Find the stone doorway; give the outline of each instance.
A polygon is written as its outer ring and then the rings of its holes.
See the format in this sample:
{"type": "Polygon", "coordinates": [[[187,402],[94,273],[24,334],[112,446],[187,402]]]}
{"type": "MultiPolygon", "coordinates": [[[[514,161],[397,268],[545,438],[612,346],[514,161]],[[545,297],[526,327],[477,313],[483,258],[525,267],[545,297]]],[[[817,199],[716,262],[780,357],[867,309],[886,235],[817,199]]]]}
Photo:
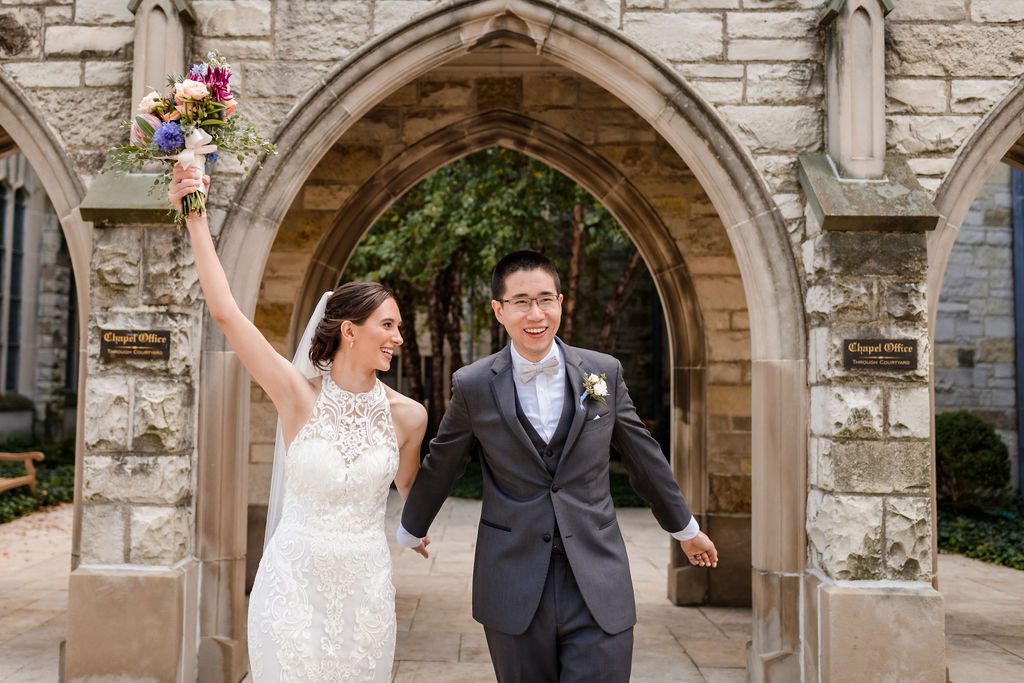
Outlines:
{"type": "MultiPolygon", "coordinates": [[[[413,183],[444,163],[478,149],[501,144],[531,154],[576,179],[602,201],[629,230],[656,281],[672,331],[673,463],[683,475],[684,491],[713,534],[738,540],[728,553],[750,557],[724,584],[723,599],[754,600],[753,668],[790,672],[799,670],[799,577],[804,565],[805,372],[801,306],[793,258],[778,211],[749,160],[712,111],[679,79],[663,72],[625,40],[548,8],[515,2],[515,13],[481,6],[437,14],[403,29],[341,70],[283,124],[279,138],[282,152],[243,188],[236,209],[227,216],[219,248],[240,303],[285,351],[311,297],[334,283],[354,245],[380,212],[413,183]],[[714,473],[712,453],[721,453],[735,470],[714,473]],[[543,73],[560,87],[540,88],[524,84],[543,73]],[[446,81],[463,81],[452,88],[431,78],[447,68],[446,81]],[[296,287],[295,264],[305,279],[296,287]],[[725,512],[714,516],[716,500],[725,512]]],[[[265,422],[257,393],[254,405],[241,369],[217,332],[210,332],[204,350],[199,445],[198,548],[202,565],[200,666],[203,671],[238,671],[244,654],[244,594],[248,469],[265,445],[250,436],[247,412],[265,422]]],[[[715,595],[715,583],[699,572],[681,571],[669,576],[669,594],[679,603],[697,603],[715,595]]]]}

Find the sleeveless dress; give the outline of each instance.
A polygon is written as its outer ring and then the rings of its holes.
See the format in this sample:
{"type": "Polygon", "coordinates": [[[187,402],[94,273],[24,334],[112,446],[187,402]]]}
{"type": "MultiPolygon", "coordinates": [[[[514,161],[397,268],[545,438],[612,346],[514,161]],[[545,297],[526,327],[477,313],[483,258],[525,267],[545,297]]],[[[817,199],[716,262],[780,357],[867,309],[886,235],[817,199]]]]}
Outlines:
{"type": "Polygon", "coordinates": [[[385,390],[379,379],[369,392],[355,394],[338,387],[326,372],[311,416],[288,449],[285,463],[286,477],[282,518],[262,557],[250,597],[248,617],[248,646],[253,683],[389,683],[394,656],[396,621],[390,556],[385,529],[386,506],[390,485],[398,470],[398,445],[385,390]]]}

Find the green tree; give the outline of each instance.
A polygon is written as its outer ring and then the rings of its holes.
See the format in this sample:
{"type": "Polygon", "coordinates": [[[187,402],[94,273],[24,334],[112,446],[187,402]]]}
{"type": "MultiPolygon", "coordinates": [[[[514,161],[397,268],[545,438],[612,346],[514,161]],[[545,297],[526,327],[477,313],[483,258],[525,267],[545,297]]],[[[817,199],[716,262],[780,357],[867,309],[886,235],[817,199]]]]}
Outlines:
{"type": "Polygon", "coordinates": [[[492,350],[497,350],[505,340],[490,311],[490,275],[498,259],[512,251],[531,248],[550,257],[564,277],[563,290],[566,295],[561,336],[571,343],[584,307],[588,320],[601,320],[596,347],[608,348],[616,316],[627,299],[629,285],[642,261],[635,249],[621,273],[607,273],[601,260],[609,251],[630,245],[627,235],[603,206],[575,182],[541,162],[509,149],[493,148],[464,157],[434,172],[402,197],[377,221],[355,252],[346,272],[346,278],[379,280],[395,290],[404,321],[403,375],[408,379],[410,394],[417,400],[429,399],[431,433],[436,429],[446,398],[443,392],[445,372],[453,372],[463,365],[462,340],[465,334],[476,340],[489,330],[492,350]],[[431,396],[425,397],[421,377],[420,325],[430,330],[431,396]],[[613,294],[605,301],[591,301],[583,293],[610,286],[613,294]],[[472,329],[466,329],[465,308],[472,308],[472,329]],[[451,364],[444,368],[446,344],[451,364]]]}

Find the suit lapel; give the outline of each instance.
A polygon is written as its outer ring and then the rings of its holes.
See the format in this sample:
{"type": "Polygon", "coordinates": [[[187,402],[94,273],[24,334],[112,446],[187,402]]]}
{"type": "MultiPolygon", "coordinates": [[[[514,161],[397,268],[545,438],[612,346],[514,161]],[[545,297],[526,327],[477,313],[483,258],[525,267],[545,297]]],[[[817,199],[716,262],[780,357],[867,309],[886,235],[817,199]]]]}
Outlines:
{"type": "Polygon", "coordinates": [[[570,452],[580,434],[585,423],[586,410],[579,397],[583,390],[583,375],[582,360],[572,347],[566,345],[559,340],[557,340],[561,347],[566,363],[566,370],[569,380],[571,397],[574,402],[574,415],[562,452],[562,458],[563,462],[570,452]]]}
{"type": "Polygon", "coordinates": [[[508,428],[541,467],[546,472],[543,461],[519,420],[516,413],[515,402],[515,386],[512,370],[511,355],[508,345],[499,354],[492,366],[493,375],[491,382],[491,389],[497,408],[508,428]]]}

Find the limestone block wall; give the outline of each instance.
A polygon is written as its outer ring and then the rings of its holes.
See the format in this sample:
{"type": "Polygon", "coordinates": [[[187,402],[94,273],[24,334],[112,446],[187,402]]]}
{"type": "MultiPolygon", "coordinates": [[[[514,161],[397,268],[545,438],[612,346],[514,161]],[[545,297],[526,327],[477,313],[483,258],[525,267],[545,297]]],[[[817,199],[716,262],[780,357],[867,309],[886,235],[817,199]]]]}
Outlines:
{"type": "Polygon", "coordinates": [[[197,361],[200,344],[203,311],[198,282],[185,235],[170,226],[97,227],[95,234],[90,285],[94,304],[89,321],[85,448],[83,462],[81,563],[95,564],[172,565],[194,554],[194,476],[198,373],[197,361]],[[102,330],[162,330],[170,332],[170,356],[168,360],[104,360],[100,354],[100,337],[102,330]]]}
{"type": "Polygon", "coordinates": [[[1019,460],[1016,454],[1018,445],[1015,352],[1015,306],[1013,260],[1013,233],[1011,211],[1011,167],[1001,163],[989,178],[959,230],[944,278],[935,329],[935,410],[968,410],[993,425],[1010,449],[1015,467],[1019,460]]]}
{"type": "Polygon", "coordinates": [[[1024,22],[1024,6],[1004,0],[899,0],[887,20],[886,53],[888,152],[907,156],[922,185],[933,192],[953,164],[958,152],[985,117],[1024,74],[1024,56],[1020,51],[1020,35],[1024,22]]]}

